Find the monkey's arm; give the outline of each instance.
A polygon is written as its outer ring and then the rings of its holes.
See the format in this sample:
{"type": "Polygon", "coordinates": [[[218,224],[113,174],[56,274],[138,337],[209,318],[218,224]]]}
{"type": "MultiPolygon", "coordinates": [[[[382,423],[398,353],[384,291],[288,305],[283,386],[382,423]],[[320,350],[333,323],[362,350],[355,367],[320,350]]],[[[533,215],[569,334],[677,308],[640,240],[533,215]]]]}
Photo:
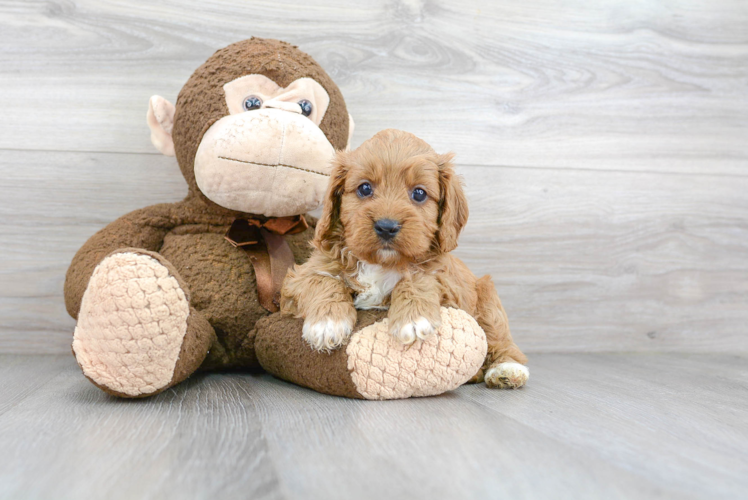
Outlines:
{"type": "Polygon", "coordinates": [[[126,248],[135,248],[158,252],[162,246],[164,238],[167,232],[177,225],[172,215],[174,204],[158,204],[131,212],[114,221],[93,235],[78,251],[74,257],[66,275],[64,293],[67,311],[73,318],[77,319],[82,298],[94,269],[105,257],[116,250],[126,248]]]}

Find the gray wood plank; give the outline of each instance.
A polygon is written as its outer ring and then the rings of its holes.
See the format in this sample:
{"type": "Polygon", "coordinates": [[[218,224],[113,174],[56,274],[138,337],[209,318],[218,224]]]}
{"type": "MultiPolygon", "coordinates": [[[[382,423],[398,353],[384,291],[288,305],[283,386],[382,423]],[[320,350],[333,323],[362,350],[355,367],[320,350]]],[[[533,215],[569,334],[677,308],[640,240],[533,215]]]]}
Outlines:
{"type": "MultiPolygon", "coordinates": [[[[241,377],[195,377],[178,388],[148,400],[120,400],[107,395],[85,380],[72,357],[67,356],[65,371],[0,417],[0,499],[70,499],[93,498],[127,499],[240,498],[273,499],[285,498],[266,445],[254,406],[241,377]]],[[[37,367],[45,358],[29,358],[29,363],[37,367]]]]}
{"type": "MultiPolygon", "coordinates": [[[[289,388],[287,384],[265,376],[266,384],[258,387],[257,396],[269,447],[276,463],[285,465],[277,469],[292,498],[331,499],[362,498],[645,498],[654,497],[662,491],[661,486],[601,461],[585,452],[579,453],[521,422],[490,411],[460,396],[460,390],[440,397],[386,402],[354,402],[342,399],[320,399],[318,395],[301,388],[289,388]],[[331,483],[331,472],[336,479],[331,483]]],[[[692,497],[688,491],[675,488],[668,492],[686,498],[692,497]]]]}
{"type": "Polygon", "coordinates": [[[476,274],[490,273],[504,302],[518,343],[536,351],[629,351],[748,352],[744,325],[748,308],[748,199],[744,196],[748,189],[743,178],[635,173],[465,167],[460,169],[464,175],[471,204],[471,216],[456,253],[465,260],[476,274]]]}
{"type": "Polygon", "coordinates": [[[0,273],[3,285],[0,290],[0,352],[51,353],[69,353],[74,323],[66,312],[62,293],[65,273],[74,254],[87,239],[103,226],[128,212],[154,203],[178,201],[185,196],[187,189],[174,159],[158,155],[136,154],[114,154],[6,151],[0,155],[0,191],[4,196],[0,204],[0,273]]]}
{"type": "Polygon", "coordinates": [[[521,396],[469,386],[460,389],[460,395],[529,426],[582,452],[588,453],[658,484],[666,491],[673,487],[680,488],[699,498],[743,498],[748,490],[748,358],[735,356],[691,355],[628,355],[624,354],[572,355],[535,355],[531,360],[531,382],[521,396]],[[543,411],[527,411],[541,406],[543,411]]]}
{"type": "MultiPolygon", "coordinates": [[[[456,253],[479,275],[491,273],[504,302],[518,343],[527,351],[631,351],[748,352],[746,293],[748,280],[748,180],[744,177],[489,167],[459,165],[471,204],[471,217],[456,253]]],[[[0,288],[0,352],[69,353],[73,323],[64,310],[62,291],[64,275],[72,256],[92,233],[126,212],[155,202],[179,200],[187,191],[174,160],[154,155],[9,151],[0,158],[0,189],[5,195],[0,207],[0,271],[5,286],[0,288]]]]}
{"type": "MultiPolygon", "coordinates": [[[[310,499],[367,498],[740,498],[748,489],[748,358],[727,355],[639,354],[543,354],[531,358],[531,384],[519,391],[497,391],[469,385],[440,397],[388,402],[368,402],[329,397],[264,376],[221,374],[197,376],[153,399],[124,401],[106,396],[83,378],[70,356],[63,358],[68,365],[55,377],[0,416],[0,498],[264,498],[310,499]]],[[[25,370],[41,368],[51,358],[30,356],[25,370]]],[[[18,365],[11,371],[0,370],[0,386],[5,385],[18,365]]]]}
{"type": "Polygon", "coordinates": [[[70,360],[60,356],[38,356],[30,360],[28,356],[0,354],[0,415],[11,409],[16,405],[49,381],[70,365],[70,360]]]}
{"type": "Polygon", "coordinates": [[[407,1],[346,2],[342,0],[310,0],[301,8],[291,0],[243,3],[230,1],[174,2],[76,0],[60,3],[20,0],[0,4],[0,70],[1,148],[125,152],[153,152],[144,122],[147,99],[154,93],[173,99],[190,73],[217,48],[252,35],[285,39],[300,45],[322,63],[341,86],[358,124],[357,143],[386,127],[406,128],[441,148],[457,150],[469,164],[745,174],[748,155],[744,147],[748,108],[745,90],[748,79],[748,6],[744,1],[632,3],[628,1],[574,2],[407,1]]]}

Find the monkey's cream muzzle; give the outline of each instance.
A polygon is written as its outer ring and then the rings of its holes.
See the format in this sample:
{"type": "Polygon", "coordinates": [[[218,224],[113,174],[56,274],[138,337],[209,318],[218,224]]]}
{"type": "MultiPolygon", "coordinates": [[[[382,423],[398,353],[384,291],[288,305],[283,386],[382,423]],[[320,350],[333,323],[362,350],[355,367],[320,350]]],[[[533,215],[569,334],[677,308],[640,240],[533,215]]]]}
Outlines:
{"type": "Polygon", "coordinates": [[[319,127],[311,120],[300,114],[274,108],[264,108],[226,116],[214,123],[206,132],[197,151],[194,166],[195,177],[198,187],[210,200],[228,209],[274,217],[302,214],[320,206],[329,181],[332,160],[335,150],[319,127]]]}

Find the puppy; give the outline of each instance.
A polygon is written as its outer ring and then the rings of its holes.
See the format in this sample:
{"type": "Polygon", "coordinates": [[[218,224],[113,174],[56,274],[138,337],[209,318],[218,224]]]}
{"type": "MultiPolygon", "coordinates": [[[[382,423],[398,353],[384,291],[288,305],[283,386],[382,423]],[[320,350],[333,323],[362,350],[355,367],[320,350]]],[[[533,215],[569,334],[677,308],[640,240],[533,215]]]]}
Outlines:
{"type": "Polygon", "coordinates": [[[471,314],[485,331],[488,342],[487,360],[473,382],[484,380],[489,387],[516,388],[524,385],[529,375],[525,356],[512,340],[506,315],[489,275],[478,280],[464,263],[449,253],[457,246],[458,236],[468,219],[468,206],[459,178],[453,173],[452,154],[438,155],[428,144],[411,134],[396,130],[383,130],[352,152],[339,152],[334,161],[331,180],[313,242],[315,251],[307,262],[288,272],[281,293],[281,312],[304,318],[303,337],[314,349],[325,351],[339,347],[350,335],[357,319],[356,309],[388,309],[389,332],[402,343],[409,344],[433,334],[440,327],[440,306],[459,308],[471,314]]]}

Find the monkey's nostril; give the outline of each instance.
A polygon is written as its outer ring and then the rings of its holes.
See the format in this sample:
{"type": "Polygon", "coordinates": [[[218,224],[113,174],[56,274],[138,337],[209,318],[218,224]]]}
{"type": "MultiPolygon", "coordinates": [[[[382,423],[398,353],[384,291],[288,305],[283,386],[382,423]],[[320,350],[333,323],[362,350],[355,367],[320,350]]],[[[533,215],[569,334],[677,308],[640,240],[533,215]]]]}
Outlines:
{"type": "Polygon", "coordinates": [[[374,223],[374,229],[377,235],[382,239],[386,241],[391,239],[395,237],[401,228],[401,224],[397,221],[390,219],[380,219],[374,223]]]}

